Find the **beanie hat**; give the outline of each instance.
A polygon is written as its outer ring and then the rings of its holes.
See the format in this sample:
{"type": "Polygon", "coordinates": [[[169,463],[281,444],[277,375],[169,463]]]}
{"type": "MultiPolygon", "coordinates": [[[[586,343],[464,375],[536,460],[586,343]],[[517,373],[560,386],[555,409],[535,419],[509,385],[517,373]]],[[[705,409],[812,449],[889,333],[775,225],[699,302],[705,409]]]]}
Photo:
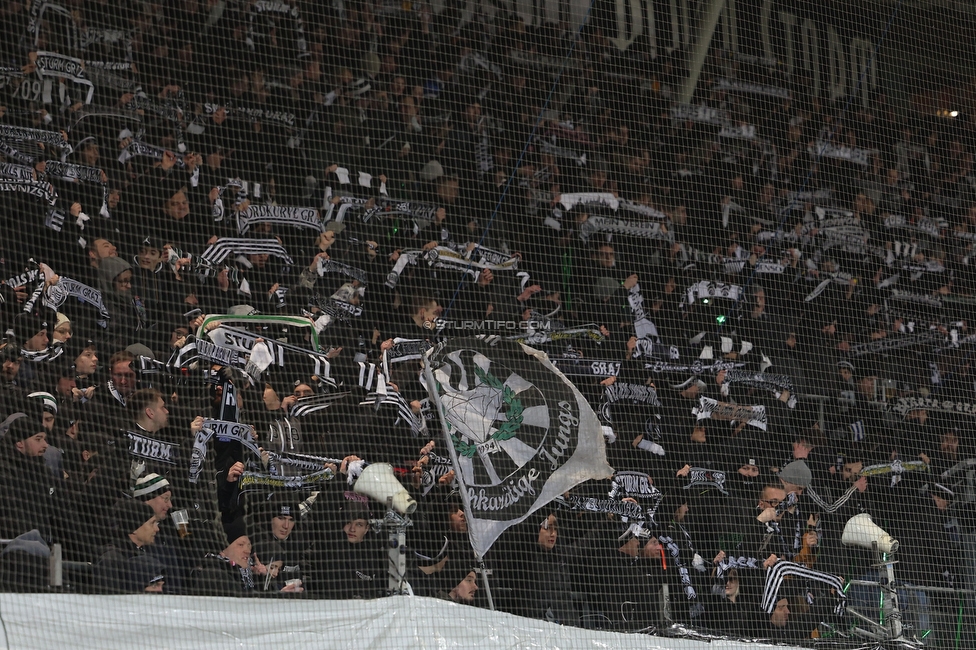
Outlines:
{"type": "Polygon", "coordinates": [[[170,490],[170,484],[167,479],[155,473],[151,473],[141,477],[137,480],[133,488],[133,497],[144,502],[152,499],[170,490]]]}
{"type": "Polygon", "coordinates": [[[149,347],[142,343],[134,343],[125,348],[126,351],[132,354],[136,357],[146,357],[155,361],[155,355],[149,347]]]}
{"type": "Polygon", "coordinates": [[[270,517],[291,517],[297,521],[299,517],[299,508],[297,503],[286,495],[280,494],[276,494],[268,503],[270,517]]]}
{"type": "Polygon", "coordinates": [[[805,488],[810,487],[812,480],[812,475],[811,471],[805,462],[801,460],[797,460],[788,464],[780,471],[778,476],[782,481],[805,488]]]}
{"type": "Polygon", "coordinates": [[[148,554],[130,559],[126,564],[127,571],[125,577],[125,583],[124,587],[127,592],[142,592],[147,587],[164,580],[164,567],[154,558],[148,554]]]}
{"type": "Polygon", "coordinates": [[[115,528],[122,536],[126,536],[135,531],[150,520],[155,518],[155,511],[148,505],[141,501],[128,499],[124,499],[117,502],[113,508],[113,519],[115,523],[115,528]]]}
{"type": "Polygon", "coordinates": [[[18,340],[25,341],[33,337],[42,330],[48,329],[48,324],[42,317],[32,313],[20,313],[14,320],[13,331],[15,336],[18,340]]]}
{"type": "Polygon", "coordinates": [[[247,536],[247,527],[243,517],[238,517],[232,521],[224,524],[224,529],[227,539],[228,546],[240,538],[247,536]]]}
{"type": "Polygon", "coordinates": [[[28,395],[28,398],[34,399],[41,403],[42,408],[44,412],[48,412],[56,415],[58,412],[58,402],[54,395],[48,392],[42,391],[36,391],[28,395]]]}
{"type": "Polygon", "coordinates": [[[21,346],[15,341],[9,340],[0,345],[0,361],[16,361],[22,358],[21,346]]]}
{"type": "Polygon", "coordinates": [[[126,271],[130,271],[132,267],[126,260],[120,257],[106,257],[99,262],[98,275],[100,286],[103,291],[107,290],[113,293],[114,289],[113,280],[126,271]]]}
{"type": "Polygon", "coordinates": [[[4,421],[9,423],[4,434],[5,439],[11,444],[25,440],[44,430],[42,425],[32,418],[23,413],[17,413],[4,421]],[[15,418],[13,418],[17,415],[21,416],[15,418]]]}

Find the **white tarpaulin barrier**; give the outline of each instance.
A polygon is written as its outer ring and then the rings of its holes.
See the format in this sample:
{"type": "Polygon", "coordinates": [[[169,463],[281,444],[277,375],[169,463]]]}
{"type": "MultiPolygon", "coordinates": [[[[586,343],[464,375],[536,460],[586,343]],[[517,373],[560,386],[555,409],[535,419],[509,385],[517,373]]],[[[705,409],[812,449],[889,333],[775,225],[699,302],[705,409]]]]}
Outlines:
{"type": "Polygon", "coordinates": [[[64,650],[91,650],[149,648],[165,650],[346,649],[445,650],[451,648],[532,649],[699,650],[770,650],[775,646],[727,641],[699,641],[583,630],[428,598],[393,597],[371,601],[337,601],[252,598],[248,599],[146,595],[102,596],[51,594],[0,594],[0,616],[3,622],[0,648],[18,649],[58,648],[64,650]]]}

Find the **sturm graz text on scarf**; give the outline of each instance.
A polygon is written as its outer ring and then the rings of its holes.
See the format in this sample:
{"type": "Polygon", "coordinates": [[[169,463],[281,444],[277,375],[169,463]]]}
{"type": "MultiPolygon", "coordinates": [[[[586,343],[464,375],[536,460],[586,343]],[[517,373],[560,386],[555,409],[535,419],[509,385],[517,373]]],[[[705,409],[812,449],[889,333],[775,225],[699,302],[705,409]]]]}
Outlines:
{"type": "Polygon", "coordinates": [[[106,328],[111,317],[109,312],[104,304],[101,292],[74,279],[62,277],[58,282],[47,290],[44,301],[45,305],[57,311],[70,297],[76,298],[81,302],[92,306],[98,311],[99,317],[96,322],[101,327],[106,328]]]}
{"type": "Polygon", "coordinates": [[[179,458],[179,448],[177,444],[155,439],[142,433],[126,431],[126,436],[129,442],[128,453],[132,456],[172,465],[177,465],[179,458]]]}
{"type": "Polygon", "coordinates": [[[84,62],[79,59],[53,52],[37,51],[35,63],[37,72],[41,77],[50,77],[63,78],[87,87],[85,105],[91,102],[94,92],[94,86],[90,80],[85,77],[84,70],[84,62]]]}

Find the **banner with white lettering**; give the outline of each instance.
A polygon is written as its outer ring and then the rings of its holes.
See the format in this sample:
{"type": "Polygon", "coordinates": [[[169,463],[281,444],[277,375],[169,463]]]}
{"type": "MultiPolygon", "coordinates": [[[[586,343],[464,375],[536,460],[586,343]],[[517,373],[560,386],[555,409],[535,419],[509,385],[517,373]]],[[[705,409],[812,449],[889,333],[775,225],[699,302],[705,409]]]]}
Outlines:
{"type": "Polygon", "coordinates": [[[170,465],[177,465],[179,460],[179,446],[174,443],[159,440],[139,432],[127,431],[126,436],[128,440],[128,453],[133,457],[151,460],[170,465]]]}
{"type": "Polygon", "coordinates": [[[495,340],[494,346],[480,338],[466,338],[440,344],[429,353],[425,371],[425,383],[441,419],[447,443],[453,450],[457,473],[468,514],[469,535],[474,551],[482,557],[502,532],[586,480],[608,478],[614,473],[606,460],[605,443],[597,416],[571,382],[551,364],[544,353],[523,345],[495,340]]]}

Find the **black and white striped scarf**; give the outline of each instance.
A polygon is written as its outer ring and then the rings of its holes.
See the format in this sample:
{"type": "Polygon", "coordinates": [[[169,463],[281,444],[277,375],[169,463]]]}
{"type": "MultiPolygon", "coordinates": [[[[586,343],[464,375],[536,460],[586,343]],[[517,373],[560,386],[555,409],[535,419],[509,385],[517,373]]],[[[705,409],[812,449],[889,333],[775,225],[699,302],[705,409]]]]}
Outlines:
{"type": "Polygon", "coordinates": [[[803,565],[785,561],[780,561],[768,570],[761,606],[762,610],[769,615],[774,611],[780,590],[786,578],[792,575],[805,581],[819,582],[833,589],[838,600],[835,610],[836,615],[843,615],[846,603],[846,597],[843,580],[831,574],[811,569],[803,565]]]}
{"type": "Polygon", "coordinates": [[[200,255],[199,261],[215,271],[230,255],[266,254],[277,257],[290,266],[294,263],[284,247],[275,239],[220,238],[200,255]]]}

